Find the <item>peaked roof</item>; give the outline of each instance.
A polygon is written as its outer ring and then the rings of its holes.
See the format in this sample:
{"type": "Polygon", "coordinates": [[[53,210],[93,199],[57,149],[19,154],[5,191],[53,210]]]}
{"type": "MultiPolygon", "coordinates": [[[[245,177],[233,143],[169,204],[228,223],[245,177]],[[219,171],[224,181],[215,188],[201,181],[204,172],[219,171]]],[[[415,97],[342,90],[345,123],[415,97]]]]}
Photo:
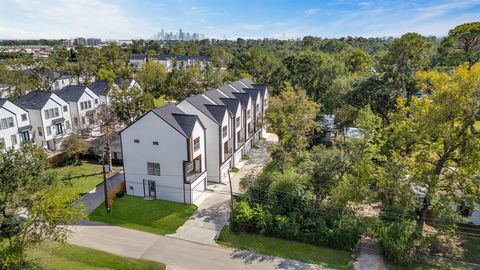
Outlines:
{"type": "Polygon", "coordinates": [[[7,100],[2,98],[0,98],[0,107],[1,107],[5,104],[7,100]]]}
{"type": "Polygon", "coordinates": [[[71,102],[77,102],[86,90],[87,88],[86,86],[76,85],[69,85],[56,92],[56,94],[65,100],[71,102]]]}
{"type": "Polygon", "coordinates": [[[256,89],[259,89],[262,97],[264,97],[267,89],[267,85],[265,84],[252,84],[252,87],[256,89]]]}
{"type": "Polygon", "coordinates": [[[224,104],[225,104],[228,109],[229,110],[231,114],[236,114],[237,111],[239,106],[240,106],[240,102],[238,99],[230,98],[220,98],[223,103],[224,104]]]}
{"type": "Polygon", "coordinates": [[[214,105],[206,104],[205,106],[213,116],[216,119],[217,123],[222,123],[225,115],[226,110],[227,110],[226,106],[222,105],[214,105]]]}
{"type": "Polygon", "coordinates": [[[244,92],[244,89],[248,87],[244,87],[246,86],[244,85],[239,81],[233,81],[235,82],[231,82],[228,84],[232,86],[239,92],[244,92]]]}
{"type": "Polygon", "coordinates": [[[127,78],[118,77],[114,79],[114,83],[119,86],[120,86],[125,83],[125,84],[130,85],[130,84],[133,80],[134,79],[130,77],[128,78],[127,78]]]}
{"type": "Polygon", "coordinates": [[[260,91],[259,89],[253,88],[244,88],[243,90],[247,93],[251,95],[252,99],[252,100],[256,101],[259,93],[260,91]]]}
{"type": "Polygon", "coordinates": [[[251,95],[247,93],[241,93],[233,92],[232,94],[237,98],[239,99],[243,107],[244,105],[244,107],[248,106],[248,102],[250,97],[251,97],[251,95]]]}
{"type": "Polygon", "coordinates": [[[21,97],[14,101],[14,103],[24,109],[28,109],[39,110],[43,108],[44,106],[48,101],[53,93],[51,92],[46,91],[34,90],[21,97]]]}
{"type": "Polygon", "coordinates": [[[94,93],[100,96],[106,96],[106,92],[109,86],[109,82],[106,80],[98,80],[100,81],[96,81],[90,84],[89,87],[94,93]]]}
{"type": "Polygon", "coordinates": [[[240,82],[241,82],[246,85],[246,86],[250,88],[253,87],[253,82],[251,80],[247,79],[241,79],[240,82]]]}
{"type": "Polygon", "coordinates": [[[144,54],[132,54],[129,59],[132,60],[144,60],[146,59],[146,55],[144,54]]]}
{"type": "Polygon", "coordinates": [[[196,121],[200,119],[195,115],[186,114],[172,103],[167,104],[162,107],[151,110],[158,116],[170,125],[184,136],[189,138],[192,134],[196,121]]]}
{"type": "MultiPolygon", "coordinates": [[[[208,109],[206,105],[218,105],[204,95],[203,94],[199,94],[187,98],[186,101],[190,103],[204,114],[213,121],[218,124],[222,123],[218,121],[216,116],[214,116],[212,112],[208,109]]],[[[225,111],[225,106],[221,105],[217,106],[222,106],[225,111]]]]}

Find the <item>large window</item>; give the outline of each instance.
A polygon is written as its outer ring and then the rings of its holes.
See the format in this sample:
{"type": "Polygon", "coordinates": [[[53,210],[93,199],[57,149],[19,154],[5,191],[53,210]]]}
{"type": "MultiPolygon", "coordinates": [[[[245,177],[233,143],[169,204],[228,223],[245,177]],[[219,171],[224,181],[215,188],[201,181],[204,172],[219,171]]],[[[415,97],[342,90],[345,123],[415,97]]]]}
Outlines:
{"type": "Polygon", "coordinates": [[[222,134],[223,138],[227,137],[228,133],[228,127],[226,126],[225,125],[222,129],[222,134]]]}
{"type": "Polygon", "coordinates": [[[235,123],[235,127],[238,128],[240,127],[240,116],[239,116],[237,117],[236,118],[235,123]]]}
{"type": "Polygon", "coordinates": [[[50,109],[44,110],[45,119],[50,119],[56,117],[60,116],[59,115],[59,109],[57,108],[54,108],[50,109]]]}
{"type": "Polygon", "coordinates": [[[81,110],[91,109],[92,107],[91,101],[89,99],[88,101],[84,101],[80,103],[81,110]]]}
{"type": "Polygon", "coordinates": [[[159,176],[160,174],[160,165],[159,163],[155,163],[147,162],[147,171],[148,175],[155,175],[159,176]]]}
{"type": "Polygon", "coordinates": [[[9,118],[4,118],[0,120],[0,128],[1,130],[14,127],[14,124],[13,117],[7,117],[9,118]]]}
{"type": "Polygon", "coordinates": [[[198,137],[194,139],[194,151],[198,151],[200,148],[200,137],[198,137]]]}

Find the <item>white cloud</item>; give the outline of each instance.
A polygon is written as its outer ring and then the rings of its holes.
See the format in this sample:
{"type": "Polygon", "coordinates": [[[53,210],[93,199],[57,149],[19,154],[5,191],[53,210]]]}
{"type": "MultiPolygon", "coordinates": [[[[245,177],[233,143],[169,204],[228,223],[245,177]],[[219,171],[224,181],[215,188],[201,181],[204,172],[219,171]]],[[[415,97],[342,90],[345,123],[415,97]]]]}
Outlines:
{"type": "Polygon", "coordinates": [[[20,0],[6,0],[9,4],[9,8],[0,11],[0,18],[6,18],[0,21],[0,37],[5,38],[69,38],[78,36],[110,38],[135,38],[146,34],[144,33],[147,24],[141,19],[130,17],[128,13],[124,11],[120,5],[108,3],[103,0],[84,0],[80,1],[62,0],[55,0],[51,1],[41,0],[32,1],[20,0]]]}
{"type": "Polygon", "coordinates": [[[319,12],[321,10],[317,8],[311,8],[304,11],[304,13],[308,16],[309,16],[313,15],[319,12]]]}

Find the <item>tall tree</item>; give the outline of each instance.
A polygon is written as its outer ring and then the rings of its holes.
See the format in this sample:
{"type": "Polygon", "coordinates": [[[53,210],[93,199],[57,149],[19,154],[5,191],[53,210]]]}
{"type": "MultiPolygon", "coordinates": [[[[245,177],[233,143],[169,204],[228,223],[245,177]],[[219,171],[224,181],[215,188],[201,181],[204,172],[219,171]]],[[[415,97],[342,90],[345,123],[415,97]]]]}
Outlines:
{"type": "Polygon", "coordinates": [[[150,110],[154,107],[154,97],[149,93],[145,92],[141,90],[137,87],[130,87],[125,82],[117,87],[112,87],[111,92],[112,106],[113,106],[120,121],[126,124],[129,124],[133,122],[139,117],[150,110]]]}
{"type": "Polygon", "coordinates": [[[161,95],[166,95],[166,81],[167,73],[163,65],[157,62],[153,61],[149,61],[140,69],[136,76],[139,83],[143,90],[147,92],[152,94],[157,97],[161,95]]]}
{"type": "Polygon", "coordinates": [[[75,134],[73,134],[63,140],[62,145],[64,148],[65,152],[69,157],[73,159],[73,164],[75,165],[79,165],[79,158],[80,154],[85,154],[88,150],[90,146],[89,143],[80,136],[75,134]]]}
{"type": "Polygon", "coordinates": [[[476,63],[480,61],[480,22],[473,22],[460,25],[449,31],[449,36],[453,38],[458,48],[463,51],[464,59],[470,63],[470,67],[476,63]]]}

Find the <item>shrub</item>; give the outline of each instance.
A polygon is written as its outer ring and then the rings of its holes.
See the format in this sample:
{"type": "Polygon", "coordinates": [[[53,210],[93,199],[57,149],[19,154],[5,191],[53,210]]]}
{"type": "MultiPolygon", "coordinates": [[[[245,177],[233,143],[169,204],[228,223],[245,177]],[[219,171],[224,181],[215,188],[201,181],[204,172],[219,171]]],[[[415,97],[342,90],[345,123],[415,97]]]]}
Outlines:
{"type": "Polygon", "coordinates": [[[236,173],[239,171],[239,168],[235,167],[234,166],[231,170],[231,172],[236,173]]]}
{"type": "Polygon", "coordinates": [[[242,156],[242,160],[250,160],[250,157],[249,156],[245,154],[245,155],[242,156]]]}
{"type": "Polygon", "coordinates": [[[410,262],[411,256],[415,249],[415,240],[418,238],[417,225],[416,221],[412,220],[405,220],[401,221],[397,221],[392,223],[387,223],[379,229],[378,236],[377,236],[380,241],[381,246],[383,247],[386,258],[393,263],[398,264],[405,264],[410,262]]]}

